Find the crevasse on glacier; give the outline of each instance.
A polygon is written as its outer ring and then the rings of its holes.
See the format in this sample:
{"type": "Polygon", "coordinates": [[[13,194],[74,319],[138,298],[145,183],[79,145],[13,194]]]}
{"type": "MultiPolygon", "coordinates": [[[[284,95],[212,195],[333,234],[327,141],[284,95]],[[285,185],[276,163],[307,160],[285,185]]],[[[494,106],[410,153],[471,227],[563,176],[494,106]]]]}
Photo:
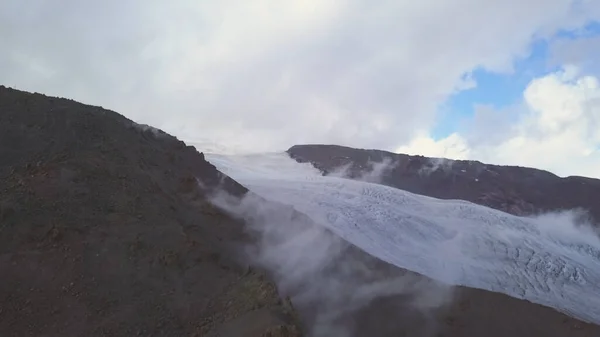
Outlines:
{"type": "Polygon", "coordinates": [[[566,219],[553,219],[549,217],[535,218],[518,217],[460,200],[440,200],[376,184],[334,177],[324,177],[309,164],[299,164],[283,153],[254,155],[225,155],[207,154],[207,159],[222,171],[264,198],[288,204],[311,217],[315,222],[327,227],[339,236],[382,260],[446,283],[495,291],[551,307],[580,319],[600,324],[600,241],[597,237],[580,232],[566,219]]]}

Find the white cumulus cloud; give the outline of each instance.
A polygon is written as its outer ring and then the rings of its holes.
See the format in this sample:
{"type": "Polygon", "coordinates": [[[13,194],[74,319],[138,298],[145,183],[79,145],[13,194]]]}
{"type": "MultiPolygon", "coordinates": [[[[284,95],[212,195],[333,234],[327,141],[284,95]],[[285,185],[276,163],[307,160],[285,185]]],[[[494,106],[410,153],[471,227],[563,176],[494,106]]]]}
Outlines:
{"type": "MultiPolygon", "coordinates": [[[[518,119],[508,126],[496,128],[494,123],[481,122],[471,125],[478,137],[471,137],[468,129],[464,135],[455,134],[443,139],[437,140],[424,136],[397,150],[415,153],[434,154],[446,154],[457,159],[475,159],[492,163],[535,167],[548,170],[562,176],[577,175],[600,177],[600,81],[597,77],[581,73],[576,66],[566,66],[559,71],[532,80],[524,91],[518,119]],[[491,141],[485,141],[484,135],[488,135],[491,141]]],[[[487,111],[491,119],[495,118],[504,111],[487,111]]]]}
{"type": "Polygon", "coordinates": [[[533,41],[550,37],[560,30],[579,29],[600,16],[600,2],[588,0],[498,0],[412,1],[302,0],[278,1],[273,0],[173,1],[110,0],[94,3],[75,0],[61,1],[60,6],[50,0],[0,1],[0,39],[3,51],[0,55],[0,84],[67,97],[116,110],[141,123],[155,126],[189,141],[211,142],[248,151],[280,150],[296,143],[329,143],[394,150],[435,125],[438,107],[452,94],[476,84],[470,74],[475,68],[510,73],[515,60],[528,54],[533,41]]]}

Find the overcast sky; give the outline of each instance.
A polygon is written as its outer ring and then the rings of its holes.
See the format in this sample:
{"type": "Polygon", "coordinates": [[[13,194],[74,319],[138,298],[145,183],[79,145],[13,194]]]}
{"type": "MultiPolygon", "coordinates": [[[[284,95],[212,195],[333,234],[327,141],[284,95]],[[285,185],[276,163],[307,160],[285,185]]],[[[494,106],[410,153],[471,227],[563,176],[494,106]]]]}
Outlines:
{"type": "Polygon", "coordinates": [[[136,121],[156,126],[186,141],[242,151],[278,151],[298,143],[330,143],[497,163],[539,167],[563,175],[584,175],[600,177],[600,62],[597,57],[600,53],[600,0],[419,0],[370,1],[336,0],[272,1],[266,0],[172,1],[144,0],[96,1],[72,0],[0,0],[0,84],[65,97],[115,110],[136,121]]]}

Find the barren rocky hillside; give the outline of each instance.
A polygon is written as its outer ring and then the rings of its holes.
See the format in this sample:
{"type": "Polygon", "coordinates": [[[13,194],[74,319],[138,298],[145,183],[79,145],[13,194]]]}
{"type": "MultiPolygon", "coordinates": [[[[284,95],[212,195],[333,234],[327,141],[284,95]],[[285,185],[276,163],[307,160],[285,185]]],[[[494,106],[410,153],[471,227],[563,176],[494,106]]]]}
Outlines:
{"type": "Polygon", "coordinates": [[[237,263],[229,248],[233,243],[249,241],[241,223],[211,206],[199,186],[209,189],[220,184],[233,194],[244,194],[246,189],[222,175],[193,148],[158,130],[136,124],[114,112],[64,99],[0,88],[0,336],[261,336],[268,331],[281,336],[295,336],[297,332],[289,304],[279,299],[275,286],[263,275],[237,263]]]}

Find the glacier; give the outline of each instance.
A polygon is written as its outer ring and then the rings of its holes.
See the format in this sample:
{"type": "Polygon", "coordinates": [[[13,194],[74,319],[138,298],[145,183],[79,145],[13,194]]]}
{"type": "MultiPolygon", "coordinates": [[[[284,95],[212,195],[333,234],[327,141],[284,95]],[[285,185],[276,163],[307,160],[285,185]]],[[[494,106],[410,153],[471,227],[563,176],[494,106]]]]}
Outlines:
{"type": "Polygon", "coordinates": [[[560,216],[520,217],[461,200],[440,200],[377,184],[338,177],[323,176],[310,164],[297,162],[283,152],[246,155],[225,155],[205,153],[206,158],[220,170],[265,199],[287,204],[310,217],[313,221],[328,228],[342,238],[381,260],[451,285],[459,285],[498,292],[553,308],[584,321],[600,324],[600,239],[591,232],[575,228],[569,218],[560,216]]]}

